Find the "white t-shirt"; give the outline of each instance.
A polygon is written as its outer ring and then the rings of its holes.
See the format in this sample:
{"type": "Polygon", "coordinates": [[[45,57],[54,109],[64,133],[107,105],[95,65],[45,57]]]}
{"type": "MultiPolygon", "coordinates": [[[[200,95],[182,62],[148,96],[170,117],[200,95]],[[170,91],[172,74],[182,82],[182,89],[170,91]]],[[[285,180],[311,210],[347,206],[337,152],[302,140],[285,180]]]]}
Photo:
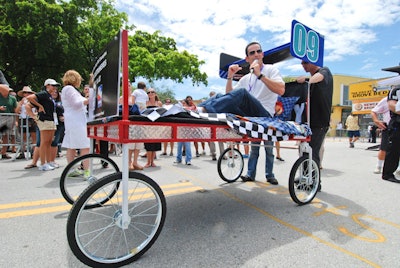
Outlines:
{"type": "Polygon", "coordinates": [[[132,93],[131,95],[135,97],[135,104],[138,105],[140,113],[146,109],[146,103],[149,99],[147,93],[142,89],[135,89],[132,93]]]}
{"type": "MultiPolygon", "coordinates": [[[[260,101],[263,106],[271,115],[275,115],[275,105],[279,94],[273,92],[260,80],[259,80],[255,74],[249,73],[241,78],[238,82],[233,88],[236,89],[244,88],[249,91],[250,94],[260,101]]],[[[270,64],[264,64],[262,68],[261,73],[268,78],[274,81],[284,83],[279,71],[277,68],[270,64]]]]}
{"type": "Polygon", "coordinates": [[[390,118],[390,113],[387,101],[387,97],[385,97],[370,111],[372,111],[377,114],[382,114],[383,118],[383,121],[388,124],[389,124],[390,118]]]}

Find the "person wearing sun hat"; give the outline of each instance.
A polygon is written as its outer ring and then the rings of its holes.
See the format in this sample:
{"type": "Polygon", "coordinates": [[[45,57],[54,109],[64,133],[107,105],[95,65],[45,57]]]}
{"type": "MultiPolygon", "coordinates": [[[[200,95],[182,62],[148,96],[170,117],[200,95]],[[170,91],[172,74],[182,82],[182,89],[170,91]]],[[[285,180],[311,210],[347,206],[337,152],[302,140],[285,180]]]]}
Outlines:
{"type": "Polygon", "coordinates": [[[28,118],[27,113],[26,107],[29,103],[29,102],[26,97],[29,95],[36,93],[28,86],[24,86],[21,90],[17,92],[17,95],[22,98],[18,103],[15,111],[19,116],[18,126],[19,128],[19,132],[24,133],[23,138],[24,142],[23,144],[23,148],[21,148],[21,152],[17,158],[18,159],[24,159],[25,157],[23,152],[25,151],[25,144],[27,144],[27,133],[26,135],[27,129],[32,139],[32,141],[36,141],[36,124],[33,118],[28,118]],[[21,132],[21,128],[22,128],[22,132],[21,132]]]}
{"type": "Polygon", "coordinates": [[[25,94],[34,94],[35,92],[28,86],[24,86],[22,90],[18,91],[17,94],[19,97],[23,98],[26,96],[23,94],[27,93],[25,94]]]}

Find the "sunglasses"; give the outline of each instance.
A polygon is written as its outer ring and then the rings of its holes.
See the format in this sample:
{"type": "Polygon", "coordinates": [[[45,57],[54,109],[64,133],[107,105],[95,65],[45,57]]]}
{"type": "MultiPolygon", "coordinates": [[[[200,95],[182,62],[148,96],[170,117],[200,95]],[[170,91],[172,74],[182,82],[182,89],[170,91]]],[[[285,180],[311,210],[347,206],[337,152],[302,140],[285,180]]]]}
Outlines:
{"type": "Polygon", "coordinates": [[[260,49],[256,50],[248,52],[248,54],[252,56],[253,55],[257,52],[259,55],[260,53],[261,55],[262,51],[263,50],[260,49]]]}
{"type": "Polygon", "coordinates": [[[156,92],[154,91],[151,91],[147,92],[147,94],[154,93],[156,92]]]}

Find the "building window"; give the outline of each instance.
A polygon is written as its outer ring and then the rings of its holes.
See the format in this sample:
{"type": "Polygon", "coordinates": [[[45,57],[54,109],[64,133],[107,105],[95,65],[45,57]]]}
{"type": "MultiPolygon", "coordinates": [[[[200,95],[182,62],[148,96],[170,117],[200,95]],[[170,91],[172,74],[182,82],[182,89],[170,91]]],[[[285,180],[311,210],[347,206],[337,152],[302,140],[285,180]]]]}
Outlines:
{"type": "Polygon", "coordinates": [[[352,101],[349,100],[349,86],[347,85],[342,84],[341,87],[341,92],[340,105],[345,106],[352,106],[352,101]]]}

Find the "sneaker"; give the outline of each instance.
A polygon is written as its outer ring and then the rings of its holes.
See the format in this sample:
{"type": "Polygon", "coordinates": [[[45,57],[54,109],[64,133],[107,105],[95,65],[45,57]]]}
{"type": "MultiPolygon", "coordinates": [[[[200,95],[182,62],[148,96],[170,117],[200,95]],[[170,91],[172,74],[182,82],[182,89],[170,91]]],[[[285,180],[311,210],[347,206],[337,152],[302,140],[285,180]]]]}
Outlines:
{"type": "Polygon", "coordinates": [[[59,168],[60,167],[58,163],[54,162],[49,162],[51,163],[48,163],[51,167],[55,168],[59,168]]]}
{"type": "Polygon", "coordinates": [[[191,162],[190,161],[185,164],[187,165],[191,165],[191,162]]]}
{"type": "Polygon", "coordinates": [[[25,159],[25,155],[22,153],[21,153],[15,158],[18,159],[25,159]]]}
{"type": "Polygon", "coordinates": [[[396,177],[400,177],[400,170],[396,170],[394,174],[396,177]]]}
{"type": "Polygon", "coordinates": [[[268,182],[273,185],[278,185],[278,180],[277,182],[276,178],[272,177],[273,178],[267,178],[267,182],[268,182]]]}
{"type": "Polygon", "coordinates": [[[84,178],[87,179],[90,177],[90,171],[88,170],[84,170],[83,175],[84,178]]]}
{"type": "Polygon", "coordinates": [[[255,181],[256,180],[247,175],[243,176],[240,176],[243,182],[251,181],[255,181]]]}
{"type": "Polygon", "coordinates": [[[354,143],[351,142],[349,147],[352,148],[354,148],[354,143]]]}
{"type": "Polygon", "coordinates": [[[101,161],[103,169],[104,168],[108,168],[109,164],[107,163],[109,162],[101,161]]]}
{"type": "Polygon", "coordinates": [[[197,151],[196,153],[196,157],[200,157],[200,155],[197,151]]]}
{"type": "Polygon", "coordinates": [[[380,167],[376,167],[374,171],[373,172],[373,173],[378,174],[380,174],[382,172],[382,168],[380,167]]]}
{"type": "Polygon", "coordinates": [[[83,175],[83,171],[78,169],[74,169],[73,171],[68,174],[68,177],[78,177],[82,175],[83,175]]]}
{"type": "Polygon", "coordinates": [[[54,166],[53,168],[50,164],[49,166],[49,163],[45,163],[47,164],[42,165],[38,168],[40,172],[41,171],[47,171],[54,170],[54,166]]]}
{"type": "Polygon", "coordinates": [[[400,180],[396,179],[393,175],[393,177],[381,178],[384,180],[397,183],[400,183],[400,180]]]}
{"type": "Polygon", "coordinates": [[[177,160],[172,163],[176,164],[179,164],[183,161],[179,160],[177,160]]]}
{"type": "Polygon", "coordinates": [[[7,154],[2,154],[2,157],[0,158],[5,159],[11,159],[12,157],[7,154]]]}

